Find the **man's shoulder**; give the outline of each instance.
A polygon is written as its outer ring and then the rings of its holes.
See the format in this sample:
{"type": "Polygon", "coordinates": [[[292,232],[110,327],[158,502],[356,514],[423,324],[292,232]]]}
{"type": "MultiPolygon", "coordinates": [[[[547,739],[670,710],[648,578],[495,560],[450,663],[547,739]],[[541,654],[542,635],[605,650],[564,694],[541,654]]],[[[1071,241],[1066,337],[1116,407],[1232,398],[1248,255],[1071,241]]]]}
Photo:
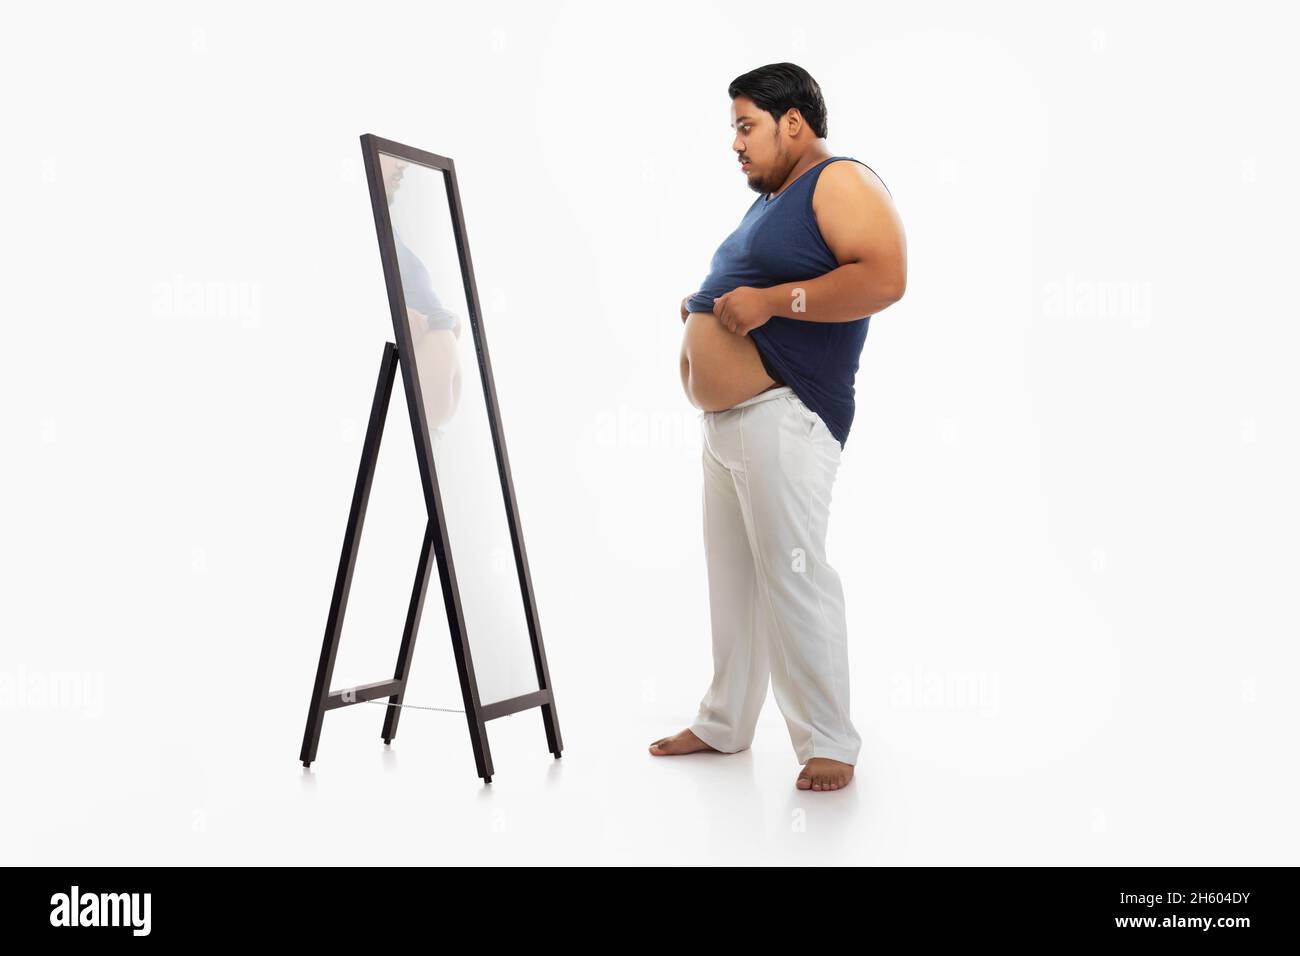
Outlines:
{"type": "Polygon", "coordinates": [[[865,193],[876,193],[892,197],[882,179],[868,166],[860,160],[850,157],[834,158],[823,167],[813,190],[813,202],[815,211],[820,203],[836,202],[865,193]]]}
{"type": "Polygon", "coordinates": [[[824,167],[813,195],[813,214],[823,240],[838,263],[859,262],[892,250],[901,243],[901,228],[891,195],[878,175],[864,163],[852,157],[837,157],[824,167]]]}

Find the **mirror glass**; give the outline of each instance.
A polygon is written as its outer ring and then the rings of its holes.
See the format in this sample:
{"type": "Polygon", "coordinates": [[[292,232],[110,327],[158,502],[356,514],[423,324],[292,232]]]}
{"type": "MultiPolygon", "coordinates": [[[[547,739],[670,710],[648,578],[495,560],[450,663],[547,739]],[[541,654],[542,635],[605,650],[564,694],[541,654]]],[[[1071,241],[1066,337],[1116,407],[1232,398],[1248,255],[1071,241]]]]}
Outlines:
{"type": "MultiPolygon", "coordinates": [[[[425,414],[429,441],[480,701],[488,704],[539,690],[528,627],[488,411],[486,388],[475,339],[481,333],[470,319],[466,278],[461,271],[445,171],[381,152],[379,156],[405,306],[405,332],[399,329],[398,347],[412,353],[415,382],[425,414]]],[[[422,621],[442,610],[441,589],[435,574],[429,584],[422,621]]]]}

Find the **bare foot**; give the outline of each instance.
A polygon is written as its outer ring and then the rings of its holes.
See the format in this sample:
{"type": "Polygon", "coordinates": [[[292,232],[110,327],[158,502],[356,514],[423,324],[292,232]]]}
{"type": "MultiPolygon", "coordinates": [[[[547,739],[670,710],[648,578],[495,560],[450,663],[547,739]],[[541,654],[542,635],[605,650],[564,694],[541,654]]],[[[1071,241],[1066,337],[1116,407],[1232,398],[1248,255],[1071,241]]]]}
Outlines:
{"type": "Polygon", "coordinates": [[[803,790],[835,790],[846,786],[853,777],[854,769],[853,765],[828,758],[814,757],[807,762],[798,777],[796,783],[797,788],[803,790]]]}
{"type": "Polygon", "coordinates": [[[685,754],[705,750],[719,752],[699,738],[691,730],[686,729],[673,736],[662,738],[652,743],[649,747],[650,752],[656,756],[685,754]]]}

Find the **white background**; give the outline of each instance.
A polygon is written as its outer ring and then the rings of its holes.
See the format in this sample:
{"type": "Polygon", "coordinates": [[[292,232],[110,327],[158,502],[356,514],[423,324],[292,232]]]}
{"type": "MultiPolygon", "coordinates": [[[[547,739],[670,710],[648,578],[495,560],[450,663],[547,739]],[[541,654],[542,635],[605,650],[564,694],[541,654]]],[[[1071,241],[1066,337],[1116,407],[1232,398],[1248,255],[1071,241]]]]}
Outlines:
{"type": "MultiPolygon", "coordinates": [[[[367,4],[363,14],[308,4],[47,5],[10,10],[0,37],[5,143],[0,152],[3,492],[0,496],[0,848],[8,863],[473,862],[1296,864],[1297,610],[1296,165],[1294,34],[1277,4],[791,4],[692,2],[655,9],[605,4],[367,4]],[[890,187],[908,233],[907,297],[872,320],[857,382],[857,414],[836,487],[829,552],[848,589],[854,719],[865,740],[853,785],[839,793],[801,793],[785,724],[770,698],[753,749],[738,755],[652,758],[646,744],[688,725],[710,678],[697,419],[678,382],[679,301],[703,280],[711,254],[753,200],[730,153],[728,82],[748,69],[786,59],[808,68],[826,94],[831,150],[867,161],[890,187]],[[316,765],[304,772],[297,758],[380,349],[392,332],[357,137],[366,131],[455,158],[566,753],[552,759],[536,710],[489,723],[497,776],[478,780],[462,714],[410,710],[390,750],[379,740],[382,704],[329,712],[316,765]]],[[[390,677],[425,519],[401,391],[393,402],[334,686],[390,677]]],[[[407,702],[461,707],[435,580],[407,702]]]]}

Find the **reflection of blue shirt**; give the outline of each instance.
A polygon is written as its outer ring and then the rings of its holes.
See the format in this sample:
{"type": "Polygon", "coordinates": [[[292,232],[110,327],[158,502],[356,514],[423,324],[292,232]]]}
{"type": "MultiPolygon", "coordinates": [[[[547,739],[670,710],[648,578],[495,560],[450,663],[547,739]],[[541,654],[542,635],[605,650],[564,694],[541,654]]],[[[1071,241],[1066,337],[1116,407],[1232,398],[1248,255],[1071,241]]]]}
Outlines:
{"type": "MultiPolygon", "coordinates": [[[[812,209],[813,190],[821,172],[831,161],[853,157],[831,156],[805,171],[773,199],[767,194],[757,197],[732,234],[718,247],[700,290],[687,299],[687,310],[693,312],[712,312],[715,298],[740,286],[763,288],[816,278],[840,266],[824,239],[812,209]]],[[[855,379],[871,316],[843,322],[821,323],[774,315],[749,333],[766,368],[780,372],[771,378],[789,385],[805,404],[819,416],[844,449],[855,415],[855,379]]]]}
{"type": "Polygon", "coordinates": [[[427,316],[429,330],[454,329],[459,320],[455,313],[447,309],[442,305],[433,288],[430,273],[423,263],[407,246],[394,228],[394,237],[403,291],[407,306],[427,316]]]}

